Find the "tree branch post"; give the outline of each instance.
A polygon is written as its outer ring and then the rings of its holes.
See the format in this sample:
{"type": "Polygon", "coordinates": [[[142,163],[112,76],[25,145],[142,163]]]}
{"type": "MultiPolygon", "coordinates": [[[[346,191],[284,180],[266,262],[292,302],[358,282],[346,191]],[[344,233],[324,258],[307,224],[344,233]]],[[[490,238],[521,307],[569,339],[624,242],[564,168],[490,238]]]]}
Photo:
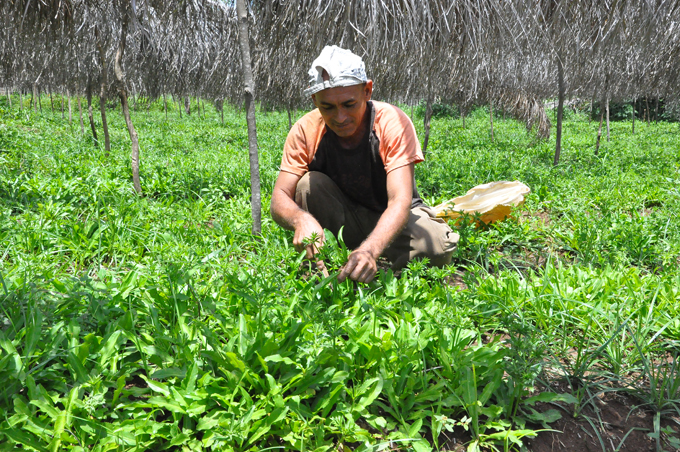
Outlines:
{"type": "Polygon", "coordinates": [[[37,85],[35,82],[33,85],[33,91],[32,100],[34,112],[35,113],[37,114],[38,109],[37,94],[37,85]]]}
{"type": "Polygon", "coordinates": [[[599,126],[597,134],[596,145],[595,153],[596,157],[599,153],[599,150],[602,132],[602,128],[604,116],[604,109],[602,104],[605,102],[601,102],[600,107],[600,117],[599,126]]]}
{"type": "Polygon", "coordinates": [[[98,147],[98,140],[97,133],[94,121],[92,109],[92,84],[90,79],[88,75],[88,79],[86,91],[86,95],[88,106],[88,116],[92,132],[95,147],[98,147]]]}
{"type": "Polygon", "coordinates": [[[138,136],[130,117],[129,107],[124,74],[121,63],[125,48],[128,25],[128,14],[129,0],[127,0],[121,9],[122,21],[120,41],[115,55],[114,66],[114,72],[118,87],[118,92],[121,103],[122,111],[128,130],[131,141],[131,163],[134,189],[138,195],[142,194],[139,172],[139,147],[138,136]]]}
{"type": "Polygon", "coordinates": [[[634,99],[632,103],[632,133],[634,136],[635,132],[635,124],[636,114],[635,109],[636,99],[634,99]]]}
{"type": "Polygon", "coordinates": [[[69,126],[72,126],[72,109],[70,92],[71,91],[67,90],[68,111],[69,121],[69,126]]]}
{"type": "Polygon", "coordinates": [[[558,106],[557,113],[556,136],[556,145],[553,165],[558,165],[560,159],[561,149],[562,127],[565,92],[563,65],[560,57],[558,55],[557,60],[558,90],[558,106]]]}
{"type": "Polygon", "coordinates": [[[79,121],[80,123],[81,135],[85,134],[84,133],[84,125],[83,121],[82,108],[81,99],[80,95],[77,95],[77,101],[79,113],[79,121]]]}
{"type": "Polygon", "coordinates": [[[606,99],[606,124],[607,142],[611,141],[610,140],[610,119],[609,98],[609,94],[607,94],[606,99]]]}
{"type": "Polygon", "coordinates": [[[493,102],[492,98],[489,102],[489,108],[490,128],[490,137],[492,144],[494,141],[494,136],[493,111],[493,102]]]}
{"type": "Polygon", "coordinates": [[[106,114],[106,91],[108,83],[107,78],[107,74],[106,57],[101,40],[101,37],[99,31],[98,26],[95,26],[95,31],[96,41],[101,67],[100,107],[105,143],[105,155],[108,156],[110,152],[110,140],[106,114]]]}
{"type": "Polygon", "coordinates": [[[433,97],[429,88],[429,83],[428,86],[428,93],[426,103],[426,108],[424,118],[424,138],[422,151],[424,155],[426,153],[429,141],[431,126],[431,119],[433,111],[432,109],[433,97]]]}
{"type": "Polygon", "coordinates": [[[255,93],[251,61],[247,11],[245,0],[237,0],[236,4],[239,27],[239,42],[242,60],[242,67],[244,79],[244,91],[248,132],[251,190],[252,224],[252,234],[256,236],[261,236],[261,199],[259,165],[257,135],[254,98],[255,93]]]}

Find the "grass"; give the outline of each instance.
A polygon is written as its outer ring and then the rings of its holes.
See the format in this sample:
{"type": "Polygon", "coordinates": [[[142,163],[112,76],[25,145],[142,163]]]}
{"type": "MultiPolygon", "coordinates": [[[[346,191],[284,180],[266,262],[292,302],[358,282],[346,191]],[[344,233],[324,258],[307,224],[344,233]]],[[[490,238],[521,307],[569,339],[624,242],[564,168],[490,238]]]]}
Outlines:
{"type": "MultiPolygon", "coordinates": [[[[4,98],[0,102],[0,377],[0,450],[22,447],[34,450],[330,450],[342,444],[356,450],[439,450],[454,429],[469,431],[469,449],[519,450],[523,441],[559,417],[558,411],[541,413],[532,408],[538,400],[573,403],[575,414],[602,390],[628,391],[660,418],[673,415],[680,407],[678,383],[680,213],[680,135],[677,124],[639,125],[635,136],[626,122],[612,123],[612,138],[594,155],[596,125],[577,113],[567,116],[561,164],[552,167],[553,140],[539,143],[515,121],[496,119],[495,142],[490,141],[486,112],[473,111],[464,130],[460,119],[434,119],[426,162],[416,167],[420,192],[431,205],[461,194],[475,185],[493,180],[521,180],[533,189],[516,219],[481,229],[460,224],[461,243],[451,266],[436,270],[414,261],[399,277],[384,271],[368,286],[333,279],[345,250],[331,240],[325,258],[332,275],[326,279],[311,272],[291,245],[292,235],[275,225],[266,211],[287,130],[286,113],[258,113],[258,132],[265,209],[262,240],[251,237],[246,127],[243,113],[226,109],[224,123],[209,105],[206,117],[164,115],[159,104],[132,113],[140,137],[143,198],[132,190],[127,133],[119,111],[109,111],[112,151],[108,157],[58,114],[8,110],[4,98]],[[559,378],[569,383],[572,394],[555,396],[548,387],[559,378]],[[446,283],[454,277],[463,278],[464,289],[446,283]]],[[[657,420],[654,435],[660,449],[668,435],[657,420]]]]}

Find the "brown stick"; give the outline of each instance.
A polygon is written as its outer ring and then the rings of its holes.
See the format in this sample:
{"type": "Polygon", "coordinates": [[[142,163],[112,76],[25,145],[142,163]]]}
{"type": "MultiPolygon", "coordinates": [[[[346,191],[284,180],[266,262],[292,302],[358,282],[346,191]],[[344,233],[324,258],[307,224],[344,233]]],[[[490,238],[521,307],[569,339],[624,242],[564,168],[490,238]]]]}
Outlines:
{"type": "Polygon", "coordinates": [[[239,27],[239,42],[241,53],[242,68],[244,77],[244,88],[246,115],[248,130],[249,156],[250,169],[251,189],[252,227],[252,234],[256,236],[261,236],[261,196],[259,162],[256,121],[254,100],[255,92],[249,42],[249,36],[247,10],[245,0],[237,0],[236,5],[239,27]]]}
{"type": "Polygon", "coordinates": [[[610,116],[609,101],[609,97],[607,94],[606,103],[606,122],[607,142],[611,141],[610,140],[610,116]]]}
{"type": "Polygon", "coordinates": [[[78,94],[77,99],[79,114],[79,120],[80,124],[81,134],[84,134],[84,127],[82,111],[81,99],[79,95],[78,94]]]}
{"type": "Polygon", "coordinates": [[[424,132],[425,136],[424,137],[422,151],[424,155],[427,151],[427,147],[428,147],[431,128],[432,106],[433,100],[433,96],[428,92],[428,96],[426,102],[426,107],[424,119],[424,132]]]}
{"type": "Polygon", "coordinates": [[[602,133],[602,129],[604,114],[604,108],[603,110],[601,105],[600,107],[601,112],[600,117],[599,126],[597,135],[596,146],[595,155],[597,156],[599,153],[600,142],[602,133]]]}
{"type": "Polygon", "coordinates": [[[86,92],[87,101],[88,105],[88,116],[92,132],[95,147],[98,147],[98,140],[97,133],[94,121],[92,109],[92,90],[91,81],[88,76],[88,82],[86,92]]]}
{"type": "Polygon", "coordinates": [[[139,146],[138,137],[130,116],[126,89],[125,84],[125,75],[122,68],[121,62],[125,48],[128,23],[128,1],[123,6],[121,13],[122,17],[122,26],[121,35],[114,63],[114,71],[118,86],[118,90],[122,108],[122,112],[125,119],[131,141],[131,162],[134,188],[137,194],[142,194],[139,172],[139,146]]]}
{"type": "Polygon", "coordinates": [[[106,112],[106,99],[107,77],[107,70],[105,54],[102,44],[100,35],[97,26],[95,26],[95,30],[96,42],[100,59],[101,67],[101,76],[100,99],[100,112],[101,116],[105,142],[105,155],[108,156],[110,151],[110,140],[106,112]]]}
{"type": "Polygon", "coordinates": [[[490,126],[490,132],[491,142],[495,141],[494,140],[494,134],[493,115],[493,102],[491,99],[489,106],[490,126]]]}
{"type": "Polygon", "coordinates": [[[559,162],[561,151],[562,126],[563,118],[564,101],[565,93],[565,89],[562,62],[558,56],[557,60],[558,78],[558,107],[557,114],[556,137],[556,145],[553,165],[556,166],[559,162]]]}
{"type": "Polygon", "coordinates": [[[636,99],[633,100],[632,111],[632,133],[634,136],[635,132],[635,120],[636,114],[635,109],[636,99]]]}
{"type": "Polygon", "coordinates": [[[73,125],[72,124],[72,107],[71,102],[70,91],[67,90],[68,105],[69,121],[69,126],[73,125]]]}

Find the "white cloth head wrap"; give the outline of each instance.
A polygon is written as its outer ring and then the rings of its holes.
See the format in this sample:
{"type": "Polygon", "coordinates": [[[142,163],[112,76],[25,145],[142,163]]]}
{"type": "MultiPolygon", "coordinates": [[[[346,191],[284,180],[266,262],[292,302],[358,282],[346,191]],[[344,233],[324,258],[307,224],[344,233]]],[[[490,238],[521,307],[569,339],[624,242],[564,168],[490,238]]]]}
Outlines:
{"type": "Polygon", "coordinates": [[[364,63],[360,57],[348,50],[335,46],[326,46],[318,57],[314,61],[308,73],[310,78],[310,86],[304,90],[304,95],[309,96],[325,89],[336,87],[343,87],[366,83],[368,80],[366,75],[364,63]],[[328,73],[329,79],[325,82],[322,75],[324,70],[328,73]]]}

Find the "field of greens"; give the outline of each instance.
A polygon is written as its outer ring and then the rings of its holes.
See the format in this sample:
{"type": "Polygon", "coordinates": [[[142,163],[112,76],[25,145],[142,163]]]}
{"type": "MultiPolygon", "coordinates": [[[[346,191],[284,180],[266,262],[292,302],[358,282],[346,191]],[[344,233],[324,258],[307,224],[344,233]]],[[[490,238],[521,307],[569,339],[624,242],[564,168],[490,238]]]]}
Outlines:
{"type": "MultiPolygon", "coordinates": [[[[656,450],[680,448],[680,339],[680,128],[677,123],[637,124],[634,136],[629,122],[612,122],[611,138],[593,155],[597,125],[584,114],[570,113],[565,122],[561,165],[552,167],[554,140],[539,142],[517,121],[496,117],[493,143],[489,135],[488,111],[480,108],[463,121],[449,117],[434,119],[426,161],[416,171],[420,194],[431,205],[462,194],[475,185],[496,180],[520,180],[533,190],[514,219],[478,229],[468,220],[456,226],[462,238],[451,266],[437,270],[415,261],[398,275],[382,270],[372,284],[338,283],[334,277],[348,250],[332,239],[323,254],[332,276],[317,275],[292,246],[292,234],[273,223],[267,209],[288,127],[287,113],[257,113],[263,193],[263,234],[259,241],[250,235],[249,184],[245,114],[225,107],[224,124],[210,105],[205,116],[164,114],[160,103],[131,112],[140,137],[142,198],[132,188],[128,135],[119,110],[109,110],[112,150],[108,155],[58,113],[10,109],[2,98],[0,110],[0,450],[191,450],[232,451],[293,450],[308,451],[453,450],[462,443],[467,450],[527,450],[526,441],[562,417],[586,419],[600,450],[625,449],[626,437],[608,441],[593,410],[596,401],[613,391],[626,395],[655,420],[646,434],[656,450]]],[[[422,139],[422,120],[414,118],[422,139]]]]}

